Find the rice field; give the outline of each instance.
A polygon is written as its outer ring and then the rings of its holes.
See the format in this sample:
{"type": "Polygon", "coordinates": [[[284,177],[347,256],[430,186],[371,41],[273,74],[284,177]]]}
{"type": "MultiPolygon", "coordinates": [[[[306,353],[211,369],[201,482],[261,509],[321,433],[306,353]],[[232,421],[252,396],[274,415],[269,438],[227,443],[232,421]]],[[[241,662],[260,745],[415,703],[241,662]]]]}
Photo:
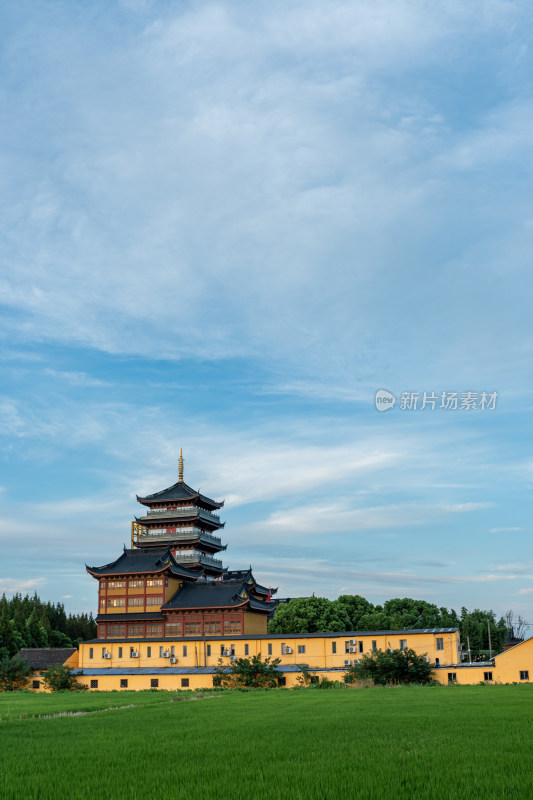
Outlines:
{"type": "Polygon", "coordinates": [[[207,693],[201,698],[192,693],[179,694],[183,702],[175,702],[176,694],[163,692],[38,695],[0,695],[0,799],[5,800],[45,800],[59,797],[119,800],[154,798],[202,798],[270,800],[336,800],[342,798],[423,798],[429,800],[458,800],[533,796],[533,747],[530,729],[533,709],[533,685],[507,686],[381,688],[345,690],[290,690],[207,693]],[[88,711],[85,715],[44,718],[64,711],[88,711]]]}

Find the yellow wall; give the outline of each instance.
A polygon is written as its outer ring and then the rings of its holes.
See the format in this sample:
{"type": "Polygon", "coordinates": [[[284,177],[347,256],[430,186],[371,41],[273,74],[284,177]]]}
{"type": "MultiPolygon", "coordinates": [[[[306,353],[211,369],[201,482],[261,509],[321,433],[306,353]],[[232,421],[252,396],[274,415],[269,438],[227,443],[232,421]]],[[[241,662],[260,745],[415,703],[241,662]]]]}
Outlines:
{"type": "MultiPolygon", "coordinates": [[[[96,643],[81,643],[80,648],[80,668],[126,667],[137,668],[150,666],[159,668],[170,666],[169,658],[159,657],[160,647],[169,652],[174,646],[174,657],[178,660],[171,666],[216,666],[221,656],[221,648],[234,651],[236,658],[261,654],[262,658],[281,658],[281,664],[306,664],[311,668],[343,668],[345,660],[354,660],[371,651],[374,641],[377,649],[399,648],[401,639],[406,640],[408,646],[420,655],[426,654],[433,663],[438,656],[441,663],[455,664],[458,660],[459,633],[412,633],[408,631],[383,634],[333,636],[329,634],[313,637],[302,635],[287,635],[281,638],[257,638],[252,635],[244,637],[209,637],[205,640],[195,637],[189,637],[185,640],[160,640],[138,642],[127,640],[116,642],[101,640],[96,643]],[[356,652],[345,653],[345,643],[354,638],[356,652]],[[436,638],[443,639],[444,650],[436,650],[436,638]],[[130,658],[130,647],[140,654],[138,658],[130,658]],[[103,650],[111,654],[111,658],[103,658],[103,650]],[[362,641],[362,652],[358,647],[362,641]],[[337,645],[333,654],[333,643],[337,645]],[[188,649],[184,655],[183,646],[188,649]],[[122,657],[118,652],[122,647],[122,657]],[[151,647],[151,656],[147,655],[151,647]]],[[[223,656],[224,663],[230,664],[230,656],[223,656]]]]}
{"type": "Polygon", "coordinates": [[[484,682],[486,672],[492,673],[492,683],[522,683],[533,682],[533,637],[495,657],[493,666],[487,665],[481,666],[460,664],[452,668],[435,669],[434,678],[444,684],[448,683],[448,673],[453,672],[456,677],[456,683],[465,685],[484,682]],[[520,679],[520,672],[529,672],[529,679],[520,679]]]}

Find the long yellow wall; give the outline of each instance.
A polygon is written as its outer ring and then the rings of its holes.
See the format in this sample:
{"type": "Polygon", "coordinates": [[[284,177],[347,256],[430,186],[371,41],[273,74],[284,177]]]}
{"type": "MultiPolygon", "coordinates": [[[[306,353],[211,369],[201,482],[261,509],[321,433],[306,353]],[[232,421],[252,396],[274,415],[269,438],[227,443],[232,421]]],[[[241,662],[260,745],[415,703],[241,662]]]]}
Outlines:
{"type": "Polygon", "coordinates": [[[312,668],[344,668],[348,659],[351,663],[376,649],[399,649],[401,641],[420,655],[427,655],[432,663],[438,657],[441,664],[455,664],[459,659],[459,632],[437,634],[428,632],[418,633],[397,631],[393,633],[384,633],[307,636],[291,634],[278,638],[252,636],[238,637],[209,637],[205,640],[191,637],[186,639],[143,641],[124,640],[119,642],[100,640],[95,643],[81,643],[79,667],[84,668],[144,668],[216,666],[221,656],[225,664],[230,664],[230,655],[222,655],[222,650],[238,657],[249,657],[260,654],[262,658],[280,658],[282,664],[296,665],[303,663],[312,668]],[[171,664],[170,658],[160,655],[161,648],[177,660],[171,664]],[[349,646],[355,652],[346,652],[346,643],[353,641],[349,646]],[[134,657],[129,654],[132,650],[140,655],[134,657]],[[103,653],[110,654],[110,658],[105,658],[103,653]],[[443,649],[437,649],[440,643],[443,649]]]}

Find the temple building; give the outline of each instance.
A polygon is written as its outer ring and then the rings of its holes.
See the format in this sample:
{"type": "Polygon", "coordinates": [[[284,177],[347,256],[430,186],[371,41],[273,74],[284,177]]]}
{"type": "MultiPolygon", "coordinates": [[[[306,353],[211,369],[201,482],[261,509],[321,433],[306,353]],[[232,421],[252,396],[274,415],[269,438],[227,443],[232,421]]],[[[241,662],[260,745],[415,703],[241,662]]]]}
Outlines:
{"type": "Polygon", "coordinates": [[[178,482],[166,489],[137,499],[147,510],[132,523],[131,548],[125,549],[115,561],[105,565],[85,568],[99,583],[97,624],[99,639],[161,638],[257,634],[266,633],[268,616],[277,605],[271,598],[275,591],[257,583],[251,570],[229,571],[218,556],[227,549],[217,532],[225,527],[217,513],[224,503],[215,501],[186,485],[183,476],[183,455],[180,450],[178,482]]]}

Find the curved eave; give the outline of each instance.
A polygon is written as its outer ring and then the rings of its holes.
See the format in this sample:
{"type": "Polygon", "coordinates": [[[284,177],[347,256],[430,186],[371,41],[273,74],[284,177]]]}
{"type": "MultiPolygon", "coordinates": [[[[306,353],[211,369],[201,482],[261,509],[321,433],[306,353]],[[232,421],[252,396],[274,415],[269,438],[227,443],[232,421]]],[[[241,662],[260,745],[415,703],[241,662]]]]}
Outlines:
{"type": "Polygon", "coordinates": [[[173,517],[169,515],[156,518],[149,516],[135,517],[135,521],[147,528],[148,530],[152,527],[157,528],[164,526],[174,525],[179,529],[180,525],[184,527],[197,522],[196,527],[210,526],[212,530],[217,530],[225,527],[225,522],[217,522],[205,518],[199,515],[191,515],[188,517],[173,517]]]}
{"type": "MultiPolygon", "coordinates": [[[[137,569],[120,571],[106,571],[106,567],[90,567],[86,565],[86,571],[94,577],[110,577],[117,578],[135,575],[148,575],[161,574],[167,570],[173,575],[177,577],[187,577],[197,579],[198,573],[192,573],[188,570],[179,566],[166,564],[157,569],[141,570],[137,569]]],[[[109,567],[114,565],[106,565],[109,567]]]]}
{"type": "Polygon", "coordinates": [[[187,607],[186,606],[170,607],[166,605],[161,605],[161,611],[170,612],[195,611],[201,611],[204,609],[236,609],[241,608],[249,602],[249,598],[234,605],[212,605],[205,604],[187,607]]]}
{"type": "Polygon", "coordinates": [[[271,588],[269,589],[265,587],[256,584],[253,591],[254,591],[259,594],[268,596],[269,591],[271,595],[277,594],[278,588],[271,588]]]}
{"type": "Polygon", "coordinates": [[[225,501],[217,502],[203,495],[182,481],[178,482],[165,489],[147,496],[143,497],[136,496],[138,501],[142,504],[148,506],[152,503],[161,502],[192,500],[196,499],[203,503],[211,509],[222,508],[225,501]]]}
{"type": "Polygon", "coordinates": [[[255,600],[252,598],[250,598],[250,608],[254,610],[260,611],[264,611],[268,612],[272,611],[276,608],[277,604],[268,603],[264,603],[260,601],[255,600]]]}

